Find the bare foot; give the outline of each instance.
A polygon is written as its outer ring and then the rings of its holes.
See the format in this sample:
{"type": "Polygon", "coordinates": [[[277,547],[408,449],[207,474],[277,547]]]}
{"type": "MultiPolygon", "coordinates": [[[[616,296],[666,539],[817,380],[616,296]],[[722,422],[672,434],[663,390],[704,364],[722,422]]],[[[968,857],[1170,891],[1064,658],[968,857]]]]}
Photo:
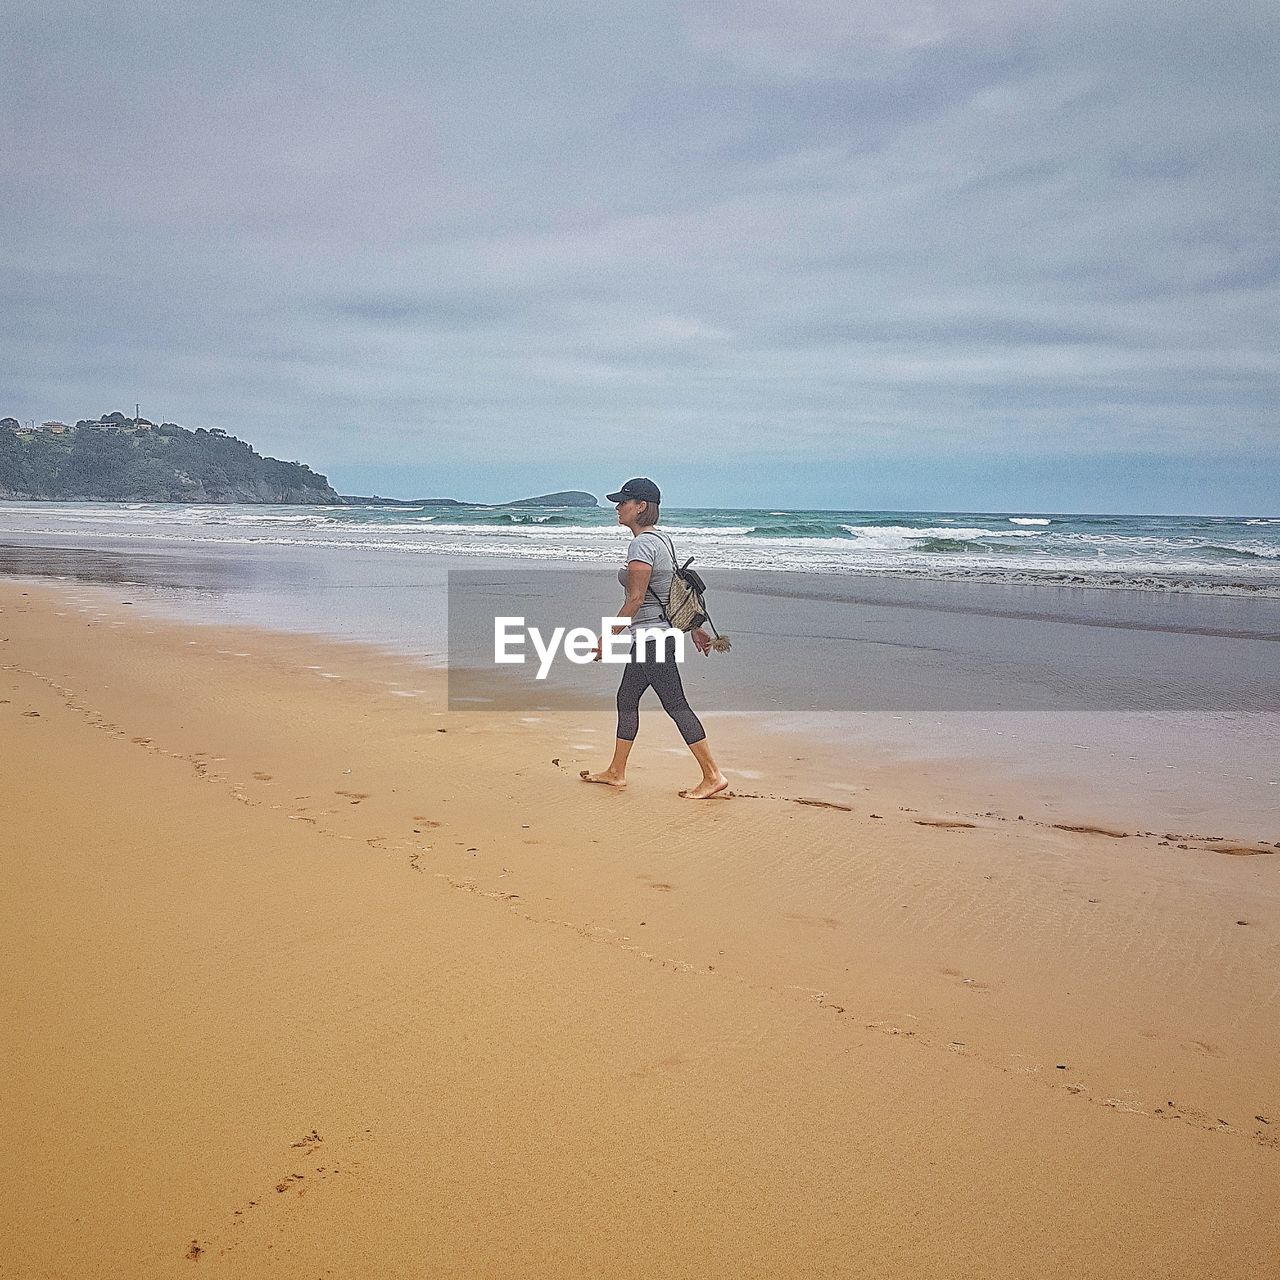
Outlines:
{"type": "Polygon", "coordinates": [[[625,779],[619,777],[608,770],[593,775],[584,769],[579,775],[584,782],[604,784],[619,789],[625,789],[626,785],[625,779]]]}
{"type": "Polygon", "coordinates": [[[709,780],[705,779],[695,787],[680,791],[679,795],[684,798],[698,800],[714,798],[728,798],[728,781],[723,774],[717,774],[716,778],[709,780]]]}

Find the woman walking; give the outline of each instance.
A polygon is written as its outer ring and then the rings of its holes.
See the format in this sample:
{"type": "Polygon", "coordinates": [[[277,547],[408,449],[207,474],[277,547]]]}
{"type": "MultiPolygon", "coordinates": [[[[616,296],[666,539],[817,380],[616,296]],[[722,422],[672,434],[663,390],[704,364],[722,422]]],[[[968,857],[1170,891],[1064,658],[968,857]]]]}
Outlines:
{"type": "MultiPolygon", "coordinates": [[[[669,637],[659,654],[651,643],[638,652],[635,638],[617,693],[618,726],[613,761],[603,773],[582,773],[583,781],[624,788],[627,761],[638,731],[640,698],[648,687],[653,687],[703,772],[700,783],[678,794],[689,799],[707,799],[728,795],[728,781],[712,757],[701,722],[687,702],[674,653],[675,637],[669,637]]],[[[634,478],[606,498],[616,504],[618,523],[629,528],[633,534],[619,579],[627,594],[618,615],[631,621],[615,630],[633,630],[636,625],[662,626],[665,621],[662,603],[667,599],[675,569],[672,543],[658,527],[661,496],[658,485],[646,478],[634,478]]],[[[690,633],[698,650],[705,656],[712,646],[712,637],[700,626],[690,633]]],[[[598,645],[596,659],[602,656],[598,645]]]]}

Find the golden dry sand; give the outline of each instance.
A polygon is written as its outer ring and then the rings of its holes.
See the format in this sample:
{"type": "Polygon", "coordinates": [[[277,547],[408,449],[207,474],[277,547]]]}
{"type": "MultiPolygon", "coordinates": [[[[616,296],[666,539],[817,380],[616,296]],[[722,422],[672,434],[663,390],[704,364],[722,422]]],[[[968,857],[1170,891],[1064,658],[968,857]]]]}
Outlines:
{"type": "Polygon", "coordinates": [[[649,711],[626,793],[580,784],[578,769],[604,765],[613,727],[603,716],[443,713],[441,675],[350,646],[243,631],[175,627],[56,589],[0,584],[0,816],[4,1017],[1,1276],[568,1277],[1262,1277],[1280,1275],[1280,851],[1074,830],[971,814],[905,812],[880,795],[814,805],[797,751],[721,723],[716,744],[724,763],[762,773],[729,803],[690,804],[674,793],[692,780],[673,728],[649,711]]]}

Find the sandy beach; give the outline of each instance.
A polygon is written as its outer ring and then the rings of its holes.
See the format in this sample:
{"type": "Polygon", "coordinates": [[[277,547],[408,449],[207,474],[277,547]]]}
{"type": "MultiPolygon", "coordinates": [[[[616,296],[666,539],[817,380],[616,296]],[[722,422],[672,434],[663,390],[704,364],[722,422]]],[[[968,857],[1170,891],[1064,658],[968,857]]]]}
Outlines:
{"type": "Polygon", "coordinates": [[[1256,1277],[1275,1275],[1280,1249],[1280,846],[1186,832],[1074,830],[1004,812],[900,805],[892,780],[846,761],[847,804],[817,786],[804,739],[764,738],[741,720],[709,721],[738,795],[695,806],[675,796],[691,779],[673,726],[650,714],[628,792],[582,786],[578,769],[603,764],[613,727],[608,715],[447,712],[443,673],[355,645],[246,629],[185,626],[141,615],[120,589],[91,603],[67,587],[0,583],[0,753],[7,1140],[0,1156],[2,1276],[567,1276],[1256,1277]]]}

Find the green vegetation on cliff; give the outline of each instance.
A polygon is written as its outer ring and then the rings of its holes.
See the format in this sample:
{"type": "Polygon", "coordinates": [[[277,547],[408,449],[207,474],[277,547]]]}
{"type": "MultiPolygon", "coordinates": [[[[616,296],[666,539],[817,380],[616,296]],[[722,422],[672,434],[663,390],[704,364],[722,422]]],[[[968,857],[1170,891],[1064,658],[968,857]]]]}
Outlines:
{"type": "Polygon", "coordinates": [[[219,430],[188,430],[172,423],[156,425],[114,413],[95,421],[82,420],[73,427],[53,422],[33,431],[11,418],[0,420],[0,499],[78,499],[104,501],[231,503],[338,503],[342,501],[324,477],[304,465],[261,456],[248,444],[219,430]]]}

